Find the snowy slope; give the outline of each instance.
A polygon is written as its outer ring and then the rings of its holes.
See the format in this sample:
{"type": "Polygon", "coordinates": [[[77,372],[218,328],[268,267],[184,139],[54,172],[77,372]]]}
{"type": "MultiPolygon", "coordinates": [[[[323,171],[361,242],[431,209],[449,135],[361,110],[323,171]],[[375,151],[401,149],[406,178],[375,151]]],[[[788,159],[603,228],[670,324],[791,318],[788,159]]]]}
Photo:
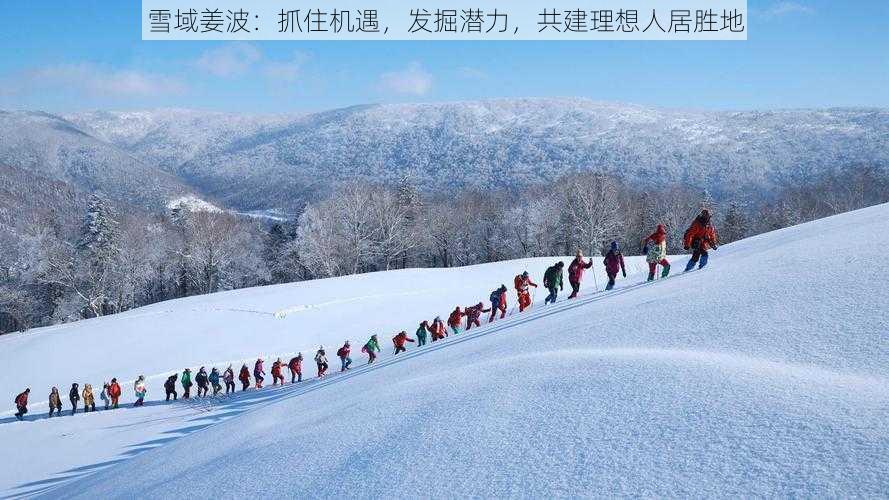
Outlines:
{"type": "MultiPolygon", "coordinates": [[[[886,331],[888,291],[879,270],[883,260],[881,238],[889,229],[889,206],[883,205],[756,237],[720,248],[709,268],[648,285],[637,285],[639,274],[621,283],[622,289],[538,308],[463,336],[392,358],[387,351],[380,364],[315,382],[196,403],[166,405],[60,419],[0,423],[0,439],[24,455],[3,471],[2,484],[12,495],[34,492],[107,498],[191,495],[283,497],[652,496],[889,496],[889,338],[886,331]],[[80,445],[79,467],[47,450],[76,451],[80,445]]],[[[67,332],[48,330],[0,344],[3,361],[19,368],[32,366],[28,352],[68,351],[65,363],[82,363],[72,349],[133,328],[148,340],[154,326],[203,322],[193,336],[180,337],[163,351],[168,366],[182,366],[186,352],[199,352],[203,359],[224,359],[231,334],[209,337],[214,331],[244,331],[268,350],[321,340],[325,333],[294,332],[276,327],[304,317],[306,322],[333,321],[322,312],[338,299],[335,290],[373,290],[390,296],[359,294],[336,307],[335,329],[361,319],[345,336],[356,339],[392,320],[406,328],[442,309],[430,297],[457,289],[486,297],[490,281],[503,281],[525,266],[538,275],[546,262],[500,264],[459,270],[394,272],[315,282],[311,300],[295,300],[298,286],[257,289],[175,302],[176,313],[164,313],[163,304],[131,313],[129,317],[80,322],[67,332]],[[280,324],[270,316],[235,309],[286,313],[280,324]],[[379,310],[397,296],[398,309],[379,310]]],[[[95,352],[106,364],[132,358],[149,367],[160,364],[143,356],[155,349],[149,339],[143,348],[130,342],[113,358],[87,346],[75,352],[95,352]]],[[[44,371],[69,370],[61,360],[39,360],[44,371]]],[[[19,383],[3,378],[4,390],[19,383]]]]}

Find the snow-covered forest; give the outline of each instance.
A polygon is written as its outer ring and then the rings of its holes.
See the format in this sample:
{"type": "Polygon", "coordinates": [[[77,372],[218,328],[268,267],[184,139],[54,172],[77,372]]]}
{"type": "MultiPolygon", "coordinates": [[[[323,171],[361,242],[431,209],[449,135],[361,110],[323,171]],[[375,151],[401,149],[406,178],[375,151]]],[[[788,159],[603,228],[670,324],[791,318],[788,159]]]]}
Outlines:
{"type": "MultiPolygon", "coordinates": [[[[889,201],[889,175],[880,169],[858,166],[827,174],[768,196],[753,194],[717,200],[707,192],[677,182],[654,189],[639,189],[617,177],[586,171],[575,171],[548,182],[520,187],[482,190],[470,187],[423,191],[408,176],[393,185],[358,180],[337,184],[326,196],[305,205],[299,216],[289,220],[247,216],[194,201],[172,205],[164,214],[143,211],[97,195],[58,197],[70,201],[70,205],[42,207],[34,202],[26,217],[9,217],[15,230],[0,232],[0,326],[5,332],[115,313],[159,301],[238,288],[409,267],[449,267],[528,257],[568,254],[578,247],[588,255],[598,255],[612,239],[619,241],[627,254],[639,253],[639,241],[661,222],[667,226],[670,253],[682,253],[680,236],[701,206],[712,210],[723,243],[834,214],[889,201]]],[[[16,193],[16,185],[0,186],[16,193]]]]}

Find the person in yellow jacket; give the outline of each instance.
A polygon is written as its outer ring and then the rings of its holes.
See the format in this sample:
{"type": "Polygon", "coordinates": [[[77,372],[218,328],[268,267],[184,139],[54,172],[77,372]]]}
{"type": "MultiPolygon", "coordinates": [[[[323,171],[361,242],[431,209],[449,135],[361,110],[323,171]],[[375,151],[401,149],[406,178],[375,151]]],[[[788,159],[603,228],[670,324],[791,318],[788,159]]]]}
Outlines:
{"type": "Polygon", "coordinates": [[[83,401],[84,405],[84,412],[95,411],[95,403],[94,396],[91,384],[85,384],[82,394],[83,401]]]}

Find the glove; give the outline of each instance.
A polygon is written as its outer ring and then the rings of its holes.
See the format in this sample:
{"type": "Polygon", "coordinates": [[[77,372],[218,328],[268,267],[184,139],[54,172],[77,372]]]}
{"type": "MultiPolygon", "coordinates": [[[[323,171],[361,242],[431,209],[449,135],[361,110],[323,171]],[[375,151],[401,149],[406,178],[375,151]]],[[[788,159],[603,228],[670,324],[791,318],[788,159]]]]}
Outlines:
{"type": "Polygon", "coordinates": [[[625,279],[626,277],[627,276],[625,271],[622,271],[622,275],[625,279]]]}
{"type": "Polygon", "coordinates": [[[690,246],[686,245],[682,248],[687,251],[690,250],[690,246]]]}
{"type": "Polygon", "coordinates": [[[712,249],[714,250],[718,250],[718,246],[716,244],[712,244],[712,249]]]}

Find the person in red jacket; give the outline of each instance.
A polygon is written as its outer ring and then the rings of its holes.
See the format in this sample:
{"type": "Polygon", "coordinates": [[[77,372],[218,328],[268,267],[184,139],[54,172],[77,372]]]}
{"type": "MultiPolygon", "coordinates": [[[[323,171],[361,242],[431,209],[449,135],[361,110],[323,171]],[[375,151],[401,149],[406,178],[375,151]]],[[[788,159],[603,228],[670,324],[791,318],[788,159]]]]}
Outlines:
{"type": "Polygon", "coordinates": [[[239,380],[242,384],[242,391],[246,391],[250,384],[250,373],[249,369],[245,363],[240,370],[239,375],[239,380]]]}
{"type": "Polygon", "coordinates": [[[465,314],[458,305],[453,312],[449,315],[448,324],[455,335],[460,333],[462,325],[462,317],[467,315],[465,314]]]}
{"type": "Polygon", "coordinates": [[[606,291],[613,289],[617,275],[619,271],[622,273],[624,278],[626,278],[626,274],[623,256],[618,247],[618,243],[615,241],[611,241],[610,248],[603,261],[609,281],[605,288],[606,291]]]}
{"type": "Polygon", "coordinates": [[[539,287],[530,279],[528,271],[524,271],[521,275],[517,275],[514,279],[514,286],[517,292],[518,300],[519,312],[522,312],[531,305],[531,297],[529,291],[529,287],[539,287]]]}
{"type": "Polygon", "coordinates": [[[642,240],[647,257],[646,257],[649,267],[649,272],[648,281],[654,280],[657,266],[659,264],[664,268],[660,277],[665,278],[669,275],[670,269],[670,264],[666,257],[666,233],[664,224],[658,224],[656,231],[646,238],[642,240]]]}
{"type": "Polygon", "coordinates": [[[586,262],[583,257],[583,254],[581,250],[577,250],[575,259],[569,264],[568,273],[569,282],[572,288],[572,292],[568,298],[571,299],[576,298],[579,292],[582,279],[585,270],[591,268],[593,264],[593,261],[586,262]]]}
{"type": "Polygon", "coordinates": [[[394,355],[406,351],[405,344],[407,342],[415,342],[415,340],[408,337],[406,331],[402,331],[392,338],[395,349],[394,355]]]}
{"type": "Polygon", "coordinates": [[[337,350],[337,355],[340,359],[341,363],[341,372],[345,371],[349,369],[352,362],[350,355],[351,349],[349,341],[346,341],[342,347],[337,350]]]}
{"type": "Polygon", "coordinates": [[[484,308],[484,304],[480,301],[478,304],[465,308],[465,314],[467,317],[467,325],[466,330],[469,331],[472,326],[480,327],[480,322],[479,320],[482,313],[490,312],[492,310],[484,308]]]}
{"type": "Polygon", "coordinates": [[[277,385],[279,379],[282,386],[284,383],[284,378],[282,374],[282,368],[283,362],[279,357],[273,364],[271,369],[271,373],[273,377],[273,385],[277,385]]]}
{"type": "Polygon", "coordinates": [[[433,321],[431,325],[427,323],[425,323],[426,330],[430,333],[433,341],[444,339],[448,335],[444,323],[441,318],[437,316],[433,321]]]}
{"type": "Polygon", "coordinates": [[[711,224],[711,215],[707,209],[703,209],[685,232],[683,242],[685,251],[690,249],[693,251],[691,259],[689,260],[685,269],[686,272],[694,268],[695,264],[699,264],[698,268],[700,269],[706,266],[708,262],[708,250],[711,248],[715,250],[718,248],[718,237],[715,229],[711,224]]]}
{"type": "Polygon", "coordinates": [[[294,357],[289,361],[288,366],[292,376],[291,383],[299,382],[303,381],[302,380],[301,364],[303,360],[303,356],[300,351],[296,357],[294,357]]]}
{"type": "Polygon", "coordinates": [[[111,382],[109,385],[109,396],[111,400],[111,405],[112,409],[117,409],[119,406],[119,399],[122,393],[121,388],[116,378],[112,378],[111,382]]]}
{"type": "Polygon", "coordinates": [[[23,420],[23,417],[28,411],[27,407],[28,403],[28,399],[30,392],[30,388],[26,388],[22,393],[18,394],[14,400],[17,410],[15,417],[20,420],[23,420]]]}

